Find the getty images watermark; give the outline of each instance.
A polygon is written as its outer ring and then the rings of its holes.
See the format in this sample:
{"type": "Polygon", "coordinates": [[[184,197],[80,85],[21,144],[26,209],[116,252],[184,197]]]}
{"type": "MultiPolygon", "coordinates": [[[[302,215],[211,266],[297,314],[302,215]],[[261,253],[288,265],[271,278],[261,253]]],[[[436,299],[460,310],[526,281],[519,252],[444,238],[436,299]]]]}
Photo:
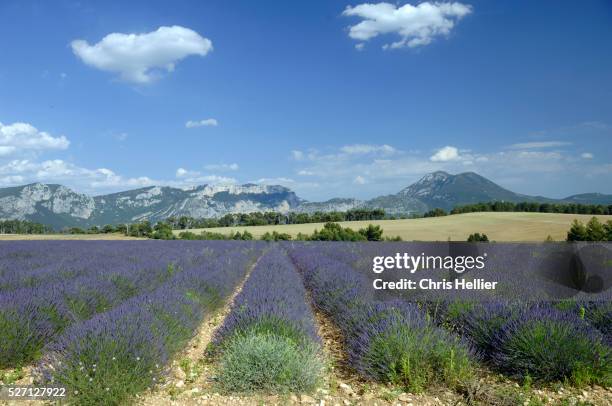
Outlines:
{"type": "Polygon", "coordinates": [[[561,300],[570,298],[596,300],[610,300],[612,281],[612,243],[469,243],[437,242],[431,243],[407,242],[391,244],[370,256],[367,275],[374,290],[382,295],[403,296],[409,294],[418,299],[441,298],[436,292],[444,292],[444,298],[495,300],[561,300]]]}
{"type": "MultiPolygon", "coordinates": [[[[467,271],[485,269],[485,262],[488,255],[485,251],[482,255],[475,256],[427,255],[423,252],[419,255],[412,255],[406,253],[397,253],[393,256],[377,256],[373,258],[372,272],[379,274],[386,270],[403,270],[413,275],[418,271],[439,270],[452,271],[459,275],[467,271]]],[[[414,290],[418,289],[427,290],[458,290],[462,289],[471,290],[488,290],[497,288],[498,281],[488,281],[483,278],[468,280],[463,278],[435,280],[430,278],[414,279],[404,278],[394,281],[385,281],[381,277],[373,280],[373,289],[397,289],[414,290]]]]}

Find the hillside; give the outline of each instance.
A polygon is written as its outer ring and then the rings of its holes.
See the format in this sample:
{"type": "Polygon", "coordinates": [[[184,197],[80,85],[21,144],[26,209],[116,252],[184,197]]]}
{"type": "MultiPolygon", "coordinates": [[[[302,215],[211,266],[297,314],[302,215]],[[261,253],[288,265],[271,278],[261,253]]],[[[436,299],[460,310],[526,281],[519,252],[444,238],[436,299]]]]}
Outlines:
{"type": "Polygon", "coordinates": [[[273,211],[284,213],[290,212],[345,211],[356,208],[380,208],[392,215],[403,215],[420,214],[435,208],[449,210],[458,205],[494,201],[521,202],[525,201],[559,203],[612,204],[612,195],[593,193],[574,195],[563,199],[529,196],[512,192],[473,172],[454,175],[439,171],[425,176],[415,183],[396,193],[377,197],[366,201],[350,198],[336,198],[321,202],[309,202],[297,196],[295,192],[284,186],[247,184],[241,185],[203,185],[185,189],[163,186],[153,186],[93,197],[72,190],[62,185],[38,183],[0,189],[0,219],[14,219],[34,221],[49,225],[57,229],[71,226],[86,227],[97,225],[126,223],[148,220],[155,222],[171,217],[189,216],[196,218],[207,218],[220,217],[229,213],[243,213],[273,211]]]}

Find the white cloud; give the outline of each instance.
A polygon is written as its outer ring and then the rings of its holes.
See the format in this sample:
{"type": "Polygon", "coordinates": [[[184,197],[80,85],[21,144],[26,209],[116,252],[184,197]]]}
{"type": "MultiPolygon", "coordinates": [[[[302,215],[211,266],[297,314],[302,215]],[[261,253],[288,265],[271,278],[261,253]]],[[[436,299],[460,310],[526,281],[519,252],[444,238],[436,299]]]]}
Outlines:
{"type": "Polygon", "coordinates": [[[10,161],[0,166],[0,184],[7,185],[21,184],[28,182],[67,183],[71,186],[75,186],[81,189],[89,191],[99,189],[113,189],[125,187],[139,187],[151,185],[156,182],[147,177],[128,178],[118,175],[108,168],[91,169],[83,168],[68,162],[58,159],[39,162],[24,159],[10,161]]]}
{"type": "Polygon", "coordinates": [[[181,26],[163,26],[152,32],[139,34],[110,33],[95,45],[90,45],[87,41],[79,39],[71,42],[72,51],[86,64],[101,70],[118,73],[121,79],[132,82],[141,83],[151,82],[157,75],[155,70],[165,70],[172,73],[177,62],[190,55],[196,55],[205,56],[213,49],[211,41],[192,30],[181,26]]]}
{"type": "Polygon", "coordinates": [[[586,159],[593,159],[594,157],[595,156],[591,153],[587,152],[581,154],[581,158],[586,159]]]}
{"type": "Polygon", "coordinates": [[[450,146],[445,146],[437,151],[437,152],[429,158],[433,162],[444,162],[457,160],[460,158],[458,148],[450,146]]]}
{"type": "Polygon", "coordinates": [[[176,178],[180,179],[179,181],[165,182],[173,186],[181,187],[205,184],[232,184],[237,183],[237,180],[233,178],[211,174],[204,174],[198,171],[185,169],[181,167],[176,170],[176,178]]]}
{"type": "Polygon", "coordinates": [[[299,170],[298,173],[298,175],[303,176],[311,176],[315,175],[315,173],[311,171],[307,170],[299,170]]]}
{"type": "Polygon", "coordinates": [[[360,176],[356,176],[353,181],[354,184],[362,185],[366,183],[366,179],[364,177],[360,176]]]}
{"type": "Polygon", "coordinates": [[[30,124],[18,122],[8,125],[4,125],[0,122],[0,156],[5,156],[19,152],[49,150],[63,150],[69,147],[70,141],[64,136],[54,137],[44,131],[40,131],[30,124]]]}
{"type": "Polygon", "coordinates": [[[177,168],[175,176],[178,178],[195,177],[200,175],[200,173],[196,171],[190,171],[183,168],[177,168]]]}
{"type": "Polygon", "coordinates": [[[129,188],[138,188],[157,184],[157,182],[148,177],[144,177],[126,178],[113,172],[112,170],[104,168],[94,170],[94,175],[95,179],[90,183],[91,187],[97,189],[106,189],[129,188]]]}
{"type": "Polygon", "coordinates": [[[471,6],[457,2],[424,2],[415,6],[408,4],[399,7],[393,4],[382,2],[375,4],[364,3],[353,7],[349,6],[344,10],[343,15],[362,17],[362,21],[350,27],[349,36],[353,39],[363,42],[381,35],[395,33],[402,38],[398,41],[383,45],[385,49],[389,48],[416,47],[430,44],[435,37],[449,35],[457,21],[470,14],[472,10],[471,6]]]}
{"type": "Polygon", "coordinates": [[[219,125],[218,121],[217,120],[213,118],[208,118],[210,119],[206,119],[195,121],[187,121],[185,125],[186,128],[194,128],[206,126],[213,126],[215,127],[219,125]]]}
{"type": "Polygon", "coordinates": [[[365,43],[359,43],[355,45],[355,49],[359,51],[361,51],[365,49],[365,43]]]}
{"type": "Polygon", "coordinates": [[[352,155],[367,154],[373,153],[392,154],[397,152],[397,150],[391,146],[387,145],[354,144],[341,147],[340,151],[346,154],[352,155]]]}
{"type": "Polygon", "coordinates": [[[213,171],[235,171],[239,170],[239,165],[236,163],[233,163],[229,164],[213,164],[205,165],[204,169],[208,170],[213,171]]]}
{"type": "Polygon", "coordinates": [[[512,144],[510,147],[512,149],[528,149],[549,148],[567,146],[572,144],[571,142],[557,141],[543,141],[541,142],[532,142],[512,144]]]}

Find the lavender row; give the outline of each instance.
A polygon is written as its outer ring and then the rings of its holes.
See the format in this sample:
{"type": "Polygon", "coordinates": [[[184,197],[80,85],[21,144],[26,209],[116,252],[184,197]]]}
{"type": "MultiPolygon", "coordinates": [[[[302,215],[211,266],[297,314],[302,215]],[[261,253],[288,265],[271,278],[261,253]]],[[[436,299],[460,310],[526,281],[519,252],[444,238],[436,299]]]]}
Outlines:
{"type": "Polygon", "coordinates": [[[320,355],[320,340],[316,331],[314,317],[308,301],[307,294],[297,270],[285,252],[276,245],[261,258],[235,300],[231,311],[214,338],[213,345],[219,355],[219,382],[222,388],[229,392],[308,392],[313,390],[321,380],[323,365],[320,355]]]}
{"type": "Polygon", "coordinates": [[[398,300],[375,300],[367,276],[354,270],[345,263],[322,255],[312,255],[312,251],[307,247],[296,245],[290,252],[291,258],[302,272],[307,287],[311,292],[315,306],[332,319],[342,332],[349,357],[350,366],[366,378],[401,385],[413,391],[420,391],[437,381],[442,381],[450,386],[459,385],[470,375],[472,369],[471,352],[467,345],[456,336],[432,324],[423,312],[414,304],[398,300]]]}
{"type": "Polygon", "coordinates": [[[112,310],[99,314],[88,320],[70,327],[52,343],[43,349],[44,356],[38,367],[41,381],[66,386],[75,404],[115,404],[123,402],[135,394],[158,383],[163,376],[167,362],[193,335],[205,316],[220,305],[232,292],[260,251],[260,245],[246,243],[235,248],[221,247],[222,255],[208,256],[205,262],[194,259],[192,266],[179,272],[171,279],[152,292],[131,298],[112,310]]]}
{"type": "MultiPolygon", "coordinates": [[[[377,256],[394,256],[398,253],[408,252],[415,253],[442,250],[446,247],[448,251],[445,255],[457,256],[464,255],[480,255],[492,248],[485,244],[472,244],[460,243],[444,244],[393,242],[378,244],[340,242],[315,245],[304,243],[300,249],[309,249],[312,255],[323,255],[344,263],[357,272],[369,277],[370,284],[376,277],[388,281],[394,281],[404,278],[416,279],[427,278],[435,282],[460,278],[468,280],[482,279],[499,282],[497,288],[489,291],[453,290],[397,290],[377,291],[377,298],[391,295],[404,300],[417,303],[442,324],[446,323],[464,309],[489,302],[493,308],[499,302],[507,306],[519,303],[530,303],[536,307],[546,301],[551,307],[572,312],[603,333],[606,342],[612,343],[612,290],[608,289],[601,292],[587,287],[581,290],[571,284],[588,277],[581,268],[573,269],[566,263],[572,256],[573,248],[565,244],[512,244],[493,250],[495,259],[480,271],[470,271],[458,274],[433,270],[412,275],[403,270],[389,269],[380,274],[373,274],[372,269],[373,258],[377,256]]],[[[602,261],[602,252],[594,252],[595,247],[575,247],[580,255],[580,263],[586,265],[594,281],[601,280],[605,289],[607,279],[596,276],[603,271],[595,262],[602,261]]]]}
{"type": "Polygon", "coordinates": [[[24,288],[47,287],[65,280],[98,275],[108,275],[116,271],[127,273],[149,269],[154,270],[168,264],[179,264],[187,257],[194,255],[186,245],[180,244],[160,250],[156,250],[141,241],[22,241],[5,243],[0,246],[0,292],[8,292],[24,288]]]}
{"type": "Polygon", "coordinates": [[[319,341],[312,312],[307,302],[306,293],[303,283],[295,267],[284,251],[278,248],[273,248],[261,257],[242,289],[235,299],[231,312],[215,335],[214,342],[218,344],[234,334],[244,334],[255,329],[260,333],[269,333],[278,334],[282,332],[301,341],[305,336],[316,342],[319,341]]]}

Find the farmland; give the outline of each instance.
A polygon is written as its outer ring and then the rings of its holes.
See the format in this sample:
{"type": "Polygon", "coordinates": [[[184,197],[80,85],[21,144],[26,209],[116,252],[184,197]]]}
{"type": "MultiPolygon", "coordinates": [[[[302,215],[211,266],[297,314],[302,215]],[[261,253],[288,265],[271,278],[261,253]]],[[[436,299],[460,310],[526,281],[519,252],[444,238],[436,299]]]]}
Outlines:
{"type": "Polygon", "coordinates": [[[361,403],[468,404],[539,404],[550,401],[569,402],[581,400],[604,405],[612,399],[611,325],[612,309],[609,301],[566,300],[562,304],[537,300],[530,302],[440,302],[398,294],[375,294],[368,278],[369,257],[402,249],[406,243],[280,243],[221,241],[26,241],[0,243],[0,371],[5,382],[52,384],[65,386],[74,404],[166,404],[173,400],[180,404],[337,403],[361,403]]]}
{"type": "MultiPolygon", "coordinates": [[[[593,216],[589,215],[559,214],[550,213],[525,213],[481,212],[439,217],[422,218],[416,219],[355,221],[339,223],[344,227],[349,227],[355,230],[366,227],[370,224],[380,225],[388,237],[400,236],[404,241],[445,241],[449,239],[456,241],[465,241],[469,235],[475,232],[486,233],[490,239],[497,241],[544,241],[549,235],[555,240],[560,241],[565,240],[568,231],[574,218],[586,223],[593,216]]],[[[238,231],[243,232],[247,229],[255,238],[259,238],[267,232],[287,233],[295,237],[298,233],[311,234],[314,230],[323,228],[323,223],[280,225],[196,229],[186,230],[197,233],[203,230],[228,234],[238,231]]],[[[612,220],[612,216],[596,216],[602,221],[612,220]]],[[[176,235],[185,230],[174,230],[176,235]]]]}

